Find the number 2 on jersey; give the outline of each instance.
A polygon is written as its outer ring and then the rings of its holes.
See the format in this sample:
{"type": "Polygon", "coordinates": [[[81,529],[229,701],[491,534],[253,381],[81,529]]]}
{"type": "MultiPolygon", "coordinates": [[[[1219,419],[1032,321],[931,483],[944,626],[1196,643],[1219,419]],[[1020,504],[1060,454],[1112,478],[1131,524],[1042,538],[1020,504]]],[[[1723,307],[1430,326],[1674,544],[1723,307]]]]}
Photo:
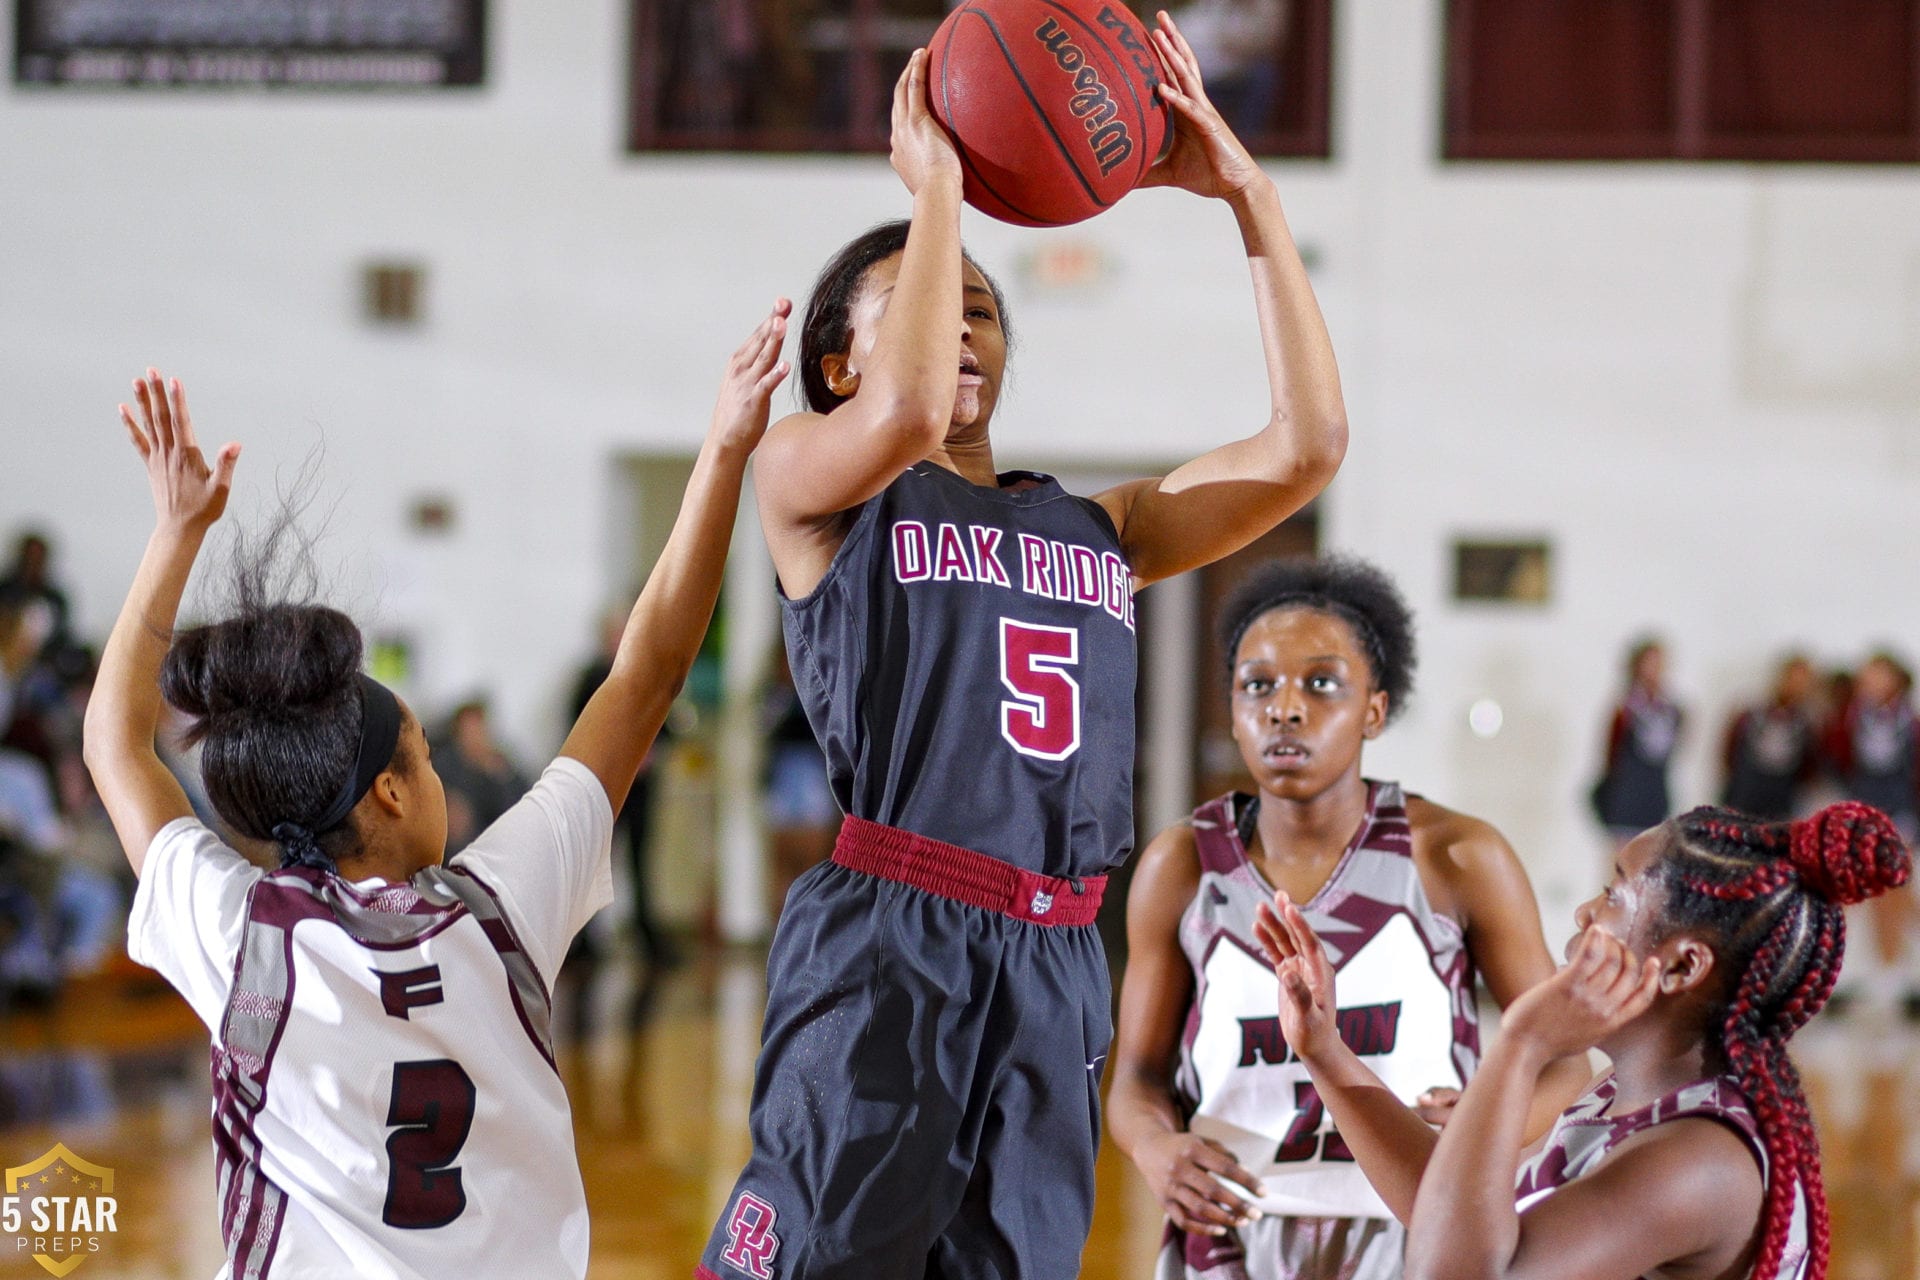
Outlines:
{"type": "Polygon", "coordinates": [[[461,1170],[451,1165],[467,1139],[474,1115],[476,1091],[470,1077],[456,1061],[444,1059],[395,1063],[387,1125],[396,1127],[386,1142],[390,1170],[382,1221],[401,1230],[445,1227],[459,1217],[467,1205],[461,1170]]]}
{"type": "Polygon", "coordinates": [[[1004,617],[1000,619],[1000,672],[1002,684],[1015,696],[1000,703],[1001,734],[1019,753],[1043,759],[1061,760],[1073,754],[1080,744],[1080,687],[1064,668],[1078,665],[1079,629],[1028,624],[1004,617]]]}
{"type": "Polygon", "coordinates": [[[1317,1157],[1324,1162],[1352,1162],[1354,1157],[1348,1145],[1336,1130],[1321,1131],[1326,1109],[1315,1088],[1310,1082],[1300,1082],[1295,1085],[1296,1118],[1281,1142],[1273,1158],[1275,1164],[1309,1161],[1317,1157]]]}

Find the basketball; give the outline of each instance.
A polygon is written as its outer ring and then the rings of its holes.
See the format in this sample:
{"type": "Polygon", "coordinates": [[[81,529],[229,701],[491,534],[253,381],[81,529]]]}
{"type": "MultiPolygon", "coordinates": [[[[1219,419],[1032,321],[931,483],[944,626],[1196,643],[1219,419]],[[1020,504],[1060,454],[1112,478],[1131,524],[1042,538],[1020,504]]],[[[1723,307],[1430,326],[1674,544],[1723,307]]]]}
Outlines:
{"type": "Polygon", "coordinates": [[[1118,0],[969,0],[944,19],[929,45],[929,91],[933,113],[954,137],[964,168],[964,199],[981,212],[1016,225],[1057,226],[1080,222],[1112,206],[1136,186],[1161,153],[1171,128],[1170,111],[1155,92],[1162,72],[1144,26],[1118,0]]]}

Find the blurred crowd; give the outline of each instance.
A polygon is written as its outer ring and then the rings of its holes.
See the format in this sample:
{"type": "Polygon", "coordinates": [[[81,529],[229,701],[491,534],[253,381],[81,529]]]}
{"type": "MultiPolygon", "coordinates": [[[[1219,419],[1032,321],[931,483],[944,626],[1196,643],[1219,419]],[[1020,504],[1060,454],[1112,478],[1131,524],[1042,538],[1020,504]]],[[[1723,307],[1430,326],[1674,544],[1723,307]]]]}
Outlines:
{"type": "MultiPolygon", "coordinates": [[[[1721,784],[1717,802],[1763,818],[1787,820],[1835,799],[1859,799],[1889,812],[1910,840],[1920,831],[1920,717],[1914,706],[1912,671],[1894,652],[1883,650],[1871,654],[1856,668],[1818,669],[1807,655],[1793,652],[1780,661],[1770,686],[1734,710],[1717,736],[1721,784]]],[[[1667,686],[1667,652],[1659,641],[1636,643],[1628,654],[1623,691],[1611,715],[1601,770],[1590,797],[1596,816],[1610,832],[1627,839],[1673,814],[1669,776],[1687,717],[1667,686]]]]}
{"type": "Polygon", "coordinates": [[[68,600],[54,573],[52,545],[44,535],[30,532],[20,537],[0,582],[0,1009],[15,1001],[46,1001],[67,978],[96,972],[120,955],[132,878],[80,756],[80,729],[93,673],[94,653],[75,639],[70,629],[68,600]]]}
{"type": "MultiPolygon", "coordinates": [[[[30,531],[18,538],[0,581],[0,1013],[20,1007],[49,1007],[63,988],[103,976],[136,974],[125,959],[125,922],[135,883],[81,756],[81,728],[98,658],[98,644],[80,640],[71,629],[69,597],[58,578],[50,538],[30,531]]],[[[761,704],[769,754],[764,779],[774,910],[795,876],[828,854],[840,814],[827,787],[825,769],[780,654],[761,704]]],[[[529,790],[534,778],[497,734],[486,696],[475,693],[443,713],[424,708],[434,765],[444,784],[448,813],[448,853],[462,849],[529,790]]],[[[648,859],[666,761],[676,748],[675,721],[697,729],[704,718],[691,706],[664,729],[615,823],[615,857],[623,869],[623,905],[615,916],[626,923],[647,980],[682,961],[681,948],[656,917],[648,859]]],[[[172,725],[159,746],[200,818],[248,855],[267,861],[274,853],[227,832],[204,798],[194,754],[172,725]]],[[[604,618],[597,648],[574,672],[569,709],[574,717],[608,675],[627,611],[619,608],[604,618]]],[[[589,972],[615,945],[612,919],[581,932],[569,968],[589,972]]]]}
{"type": "MultiPolygon", "coordinates": [[[[1920,713],[1915,709],[1913,671],[1894,651],[1872,651],[1857,666],[1820,668],[1803,652],[1781,658],[1770,685],[1733,710],[1713,741],[1718,748],[1719,803],[1768,819],[1791,819],[1840,798],[1863,801],[1887,812],[1910,843],[1920,836],[1920,713]]],[[[1688,718],[1668,687],[1666,647],[1651,639],[1638,642],[1628,652],[1621,695],[1611,714],[1600,771],[1589,795],[1595,817],[1618,845],[1676,811],[1669,777],[1688,718]]],[[[1920,1016],[1920,955],[1914,955],[1915,900],[1911,889],[1875,899],[1870,908],[1871,950],[1854,949],[1840,993],[1884,1004],[1903,1002],[1909,1015],[1920,1016]]]]}

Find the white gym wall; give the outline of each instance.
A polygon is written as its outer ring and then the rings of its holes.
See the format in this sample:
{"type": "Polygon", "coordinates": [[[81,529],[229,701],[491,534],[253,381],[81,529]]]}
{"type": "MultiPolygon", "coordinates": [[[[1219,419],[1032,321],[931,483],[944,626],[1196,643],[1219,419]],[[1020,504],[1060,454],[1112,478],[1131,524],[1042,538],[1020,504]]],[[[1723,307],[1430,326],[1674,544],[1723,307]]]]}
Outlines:
{"type": "MultiPolygon", "coordinates": [[[[622,152],[627,7],[618,0],[495,0],[488,87],[420,96],[0,91],[0,537],[27,523],[52,531],[83,634],[104,635],[146,536],[149,504],[112,406],[148,361],[186,378],[204,436],[243,439],[243,516],[324,437],[325,555],[364,622],[414,638],[419,700],[491,688],[505,733],[528,760],[552,751],[571,670],[592,644],[594,617],[626,578],[620,531],[634,519],[614,457],[692,452],[725,357],[776,292],[799,297],[834,246],[908,204],[881,158],[633,157],[622,152]],[[408,332],[371,327],[359,317],[359,267],[389,257],[427,268],[426,323],[408,332]],[[407,522],[417,498],[449,499],[456,523],[429,537],[407,522]]],[[[1411,713],[1376,749],[1372,768],[1501,822],[1534,868],[1555,938],[1599,861],[1580,807],[1626,638],[1652,626],[1671,640],[1676,687],[1694,714],[1676,798],[1706,798],[1721,713],[1792,642],[1836,663],[1884,640],[1920,647],[1920,175],[1913,168],[1438,163],[1439,0],[1371,0],[1339,7],[1334,160],[1273,166],[1340,353],[1352,425],[1352,452],[1323,509],[1326,544],[1372,556],[1398,576],[1422,616],[1421,693],[1411,713]],[[1448,547],[1456,534],[1545,536],[1554,545],[1554,602],[1530,611],[1448,603],[1448,547]],[[1502,702],[1507,728],[1492,740],[1469,735],[1464,709],[1483,695],[1502,702]]],[[[1089,471],[1161,466],[1260,424],[1266,399],[1244,269],[1226,210],[1177,193],[1145,192],[1083,228],[1040,234],[972,220],[972,248],[1007,284],[1021,344],[997,435],[1002,463],[1070,458],[1089,471]],[[1047,293],[1022,268],[1037,247],[1064,241],[1096,252],[1107,271],[1094,288],[1047,293]]]]}

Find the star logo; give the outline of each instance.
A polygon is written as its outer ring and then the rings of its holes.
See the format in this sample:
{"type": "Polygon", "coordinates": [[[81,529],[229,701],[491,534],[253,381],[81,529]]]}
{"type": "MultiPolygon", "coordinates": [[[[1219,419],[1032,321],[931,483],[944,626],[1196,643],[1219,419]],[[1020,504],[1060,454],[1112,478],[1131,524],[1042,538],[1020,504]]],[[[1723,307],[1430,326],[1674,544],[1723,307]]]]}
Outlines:
{"type": "Polygon", "coordinates": [[[5,1235],[17,1238],[21,1250],[34,1247],[33,1259],[49,1274],[61,1278],[75,1271],[98,1247],[99,1236],[116,1231],[117,1202],[112,1198],[115,1171],[83,1159],[58,1142],[51,1150],[29,1164],[4,1170],[5,1200],[0,1202],[0,1215],[5,1235]]]}

